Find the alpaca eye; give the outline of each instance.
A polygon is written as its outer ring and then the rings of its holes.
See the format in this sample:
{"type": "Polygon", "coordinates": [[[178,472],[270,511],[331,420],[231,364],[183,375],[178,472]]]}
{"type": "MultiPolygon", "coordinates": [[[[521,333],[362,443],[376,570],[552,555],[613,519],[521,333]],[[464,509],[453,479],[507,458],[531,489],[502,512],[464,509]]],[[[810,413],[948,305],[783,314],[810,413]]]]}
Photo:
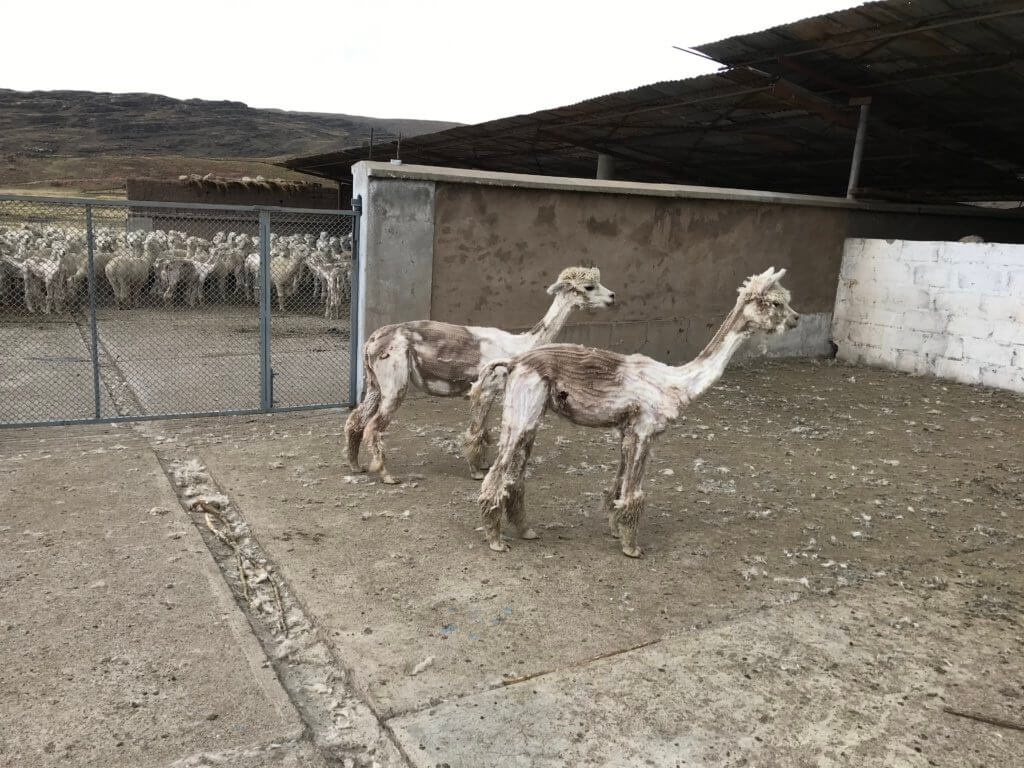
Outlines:
{"type": "Polygon", "coordinates": [[[595,287],[592,285],[589,285],[584,287],[586,291],[591,291],[595,290],[595,287]]]}
{"type": "Polygon", "coordinates": [[[773,304],[773,306],[777,308],[782,306],[781,302],[779,301],[774,301],[773,304]]]}

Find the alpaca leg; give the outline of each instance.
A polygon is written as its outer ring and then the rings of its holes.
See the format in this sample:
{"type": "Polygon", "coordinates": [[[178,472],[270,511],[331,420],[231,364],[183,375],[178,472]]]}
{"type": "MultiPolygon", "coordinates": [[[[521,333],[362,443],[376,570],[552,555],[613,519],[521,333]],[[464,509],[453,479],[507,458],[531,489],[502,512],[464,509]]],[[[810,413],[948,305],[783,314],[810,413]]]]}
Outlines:
{"type": "Polygon", "coordinates": [[[613,487],[604,491],[604,508],[607,515],[610,535],[614,538],[619,538],[617,519],[617,513],[614,502],[620,498],[626,463],[626,444],[623,430],[618,430],[620,442],[620,458],[616,476],[613,487]]]}
{"type": "Polygon", "coordinates": [[[651,436],[631,434],[626,437],[627,451],[626,466],[619,499],[613,502],[615,510],[622,551],[627,556],[636,558],[642,556],[643,552],[638,543],[639,521],[643,511],[644,495],[642,488],[642,481],[646,463],[650,450],[651,436]]]}
{"type": "Polygon", "coordinates": [[[491,550],[506,551],[509,546],[501,539],[500,528],[502,516],[507,516],[523,538],[533,538],[537,535],[526,526],[522,507],[525,489],[525,472],[537,427],[545,409],[547,393],[543,381],[535,373],[520,379],[507,391],[497,457],[483,481],[479,498],[485,535],[491,550]]]}
{"type": "Polygon", "coordinates": [[[392,354],[384,360],[378,361],[375,372],[381,393],[380,405],[369,421],[364,431],[364,439],[369,445],[372,456],[370,471],[377,473],[385,484],[398,484],[400,480],[390,475],[386,468],[383,440],[383,434],[401,403],[407,391],[409,377],[408,360],[403,350],[403,354],[392,354]]]}
{"type": "Polygon", "coordinates": [[[363,470],[359,463],[359,454],[365,428],[370,420],[376,413],[380,404],[381,396],[380,389],[371,375],[367,376],[367,390],[363,401],[352,410],[346,422],[347,450],[347,457],[350,468],[355,472],[362,472],[363,470]]]}
{"type": "Polygon", "coordinates": [[[520,538],[530,540],[539,538],[537,533],[527,524],[525,514],[525,473],[533,445],[536,433],[532,432],[524,437],[523,446],[519,454],[522,458],[521,466],[516,466],[517,480],[514,486],[509,489],[509,496],[506,511],[509,522],[516,530],[520,538]]]}
{"type": "Polygon", "coordinates": [[[479,498],[482,513],[484,534],[490,549],[500,552],[510,549],[501,536],[501,520],[513,502],[512,498],[518,486],[520,495],[523,489],[522,479],[518,477],[515,467],[517,451],[521,450],[521,443],[518,438],[509,443],[499,454],[483,481],[479,498]]]}
{"type": "Polygon", "coordinates": [[[494,400],[504,386],[507,376],[507,368],[496,368],[485,374],[487,380],[481,380],[475,385],[471,395],[471,423],[463,437],[463,447],[472,478],[478,480],[484,477],[487,466],[485,459],[486,448],[493,442],[487,424],[494,400]]]}

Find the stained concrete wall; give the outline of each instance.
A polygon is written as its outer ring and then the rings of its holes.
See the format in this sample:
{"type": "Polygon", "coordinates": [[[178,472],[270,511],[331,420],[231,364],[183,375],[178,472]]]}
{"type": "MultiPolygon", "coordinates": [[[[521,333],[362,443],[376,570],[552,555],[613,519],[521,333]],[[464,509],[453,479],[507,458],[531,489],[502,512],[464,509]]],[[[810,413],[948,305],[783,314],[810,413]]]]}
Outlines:
{"type": "Polygon", "coordinates": [[[1024,392],[1024,245],[863,239],[851,239],[846,242],[832,329],[840,358],[920,374],[931,374],[966,383],[990,385],[1024,392]]]}
{"type": "Polygon", "coordinates": [[[551,300],[544,291],[563,267],[575,264],[598,265],[604,284],[616,292],[621,304],[616,310],[574,316],[561,338],[625,352],[640,352],[669,362],[688,360],[705,344],[735,301],[737,287],[746,276],[772,266],[790,269],[784,282],[793,292],[794,303],[819,333],[801,349],[793,349],[794,337],[787,340],[795,353],[827,352],[827,316],[832,309],[846,225],[845,211],[766,203],[661,198],[439,183],[436,191],[431,317],[458,323],[496,325],[510,329],[529,328],[542,316],[551,300]]]}
{"type": "MultiPolygon", "coordinates": [[[[605,282],[621,298],[619,309],[574,317],[560,339],[629,352],[642,352],[671,363],[689,359],[708,340],[733,303],[736,289],[745,276],[770,266],[789,268],[785,282],[802,317],[799,328],[765,342],[768,355],[829,355],[832,317],[844,240],[853,232],[915,237],[977,234],[1006,241],[1024,240],[1024,217],[1003,211],[853,201],[835,198],[688,186],[565,178],[364,162],[353,166],[353,194],[364,201],[360,243],[360,335],[363,339],[380,325],[425,317],[458,323],[483,324],[518,330],[533,326],[549,304],[544,290],[565,265],[599,265],[605,282]]],[[[747,354],[761,354],[761,343],[748,345],[747,354]]]]}
{"type": "MultiPolygon", "coordinates": [[[[430,317],[434,234],[434,182],[410,180],[398,182],[370,178],[363,164],[358,164],[353,173],[353,198],[360,198],[363,214],[360,218],[358,263],[359,301],[357,332],[362,343],[375,330],[384,325],[430,317]]],[[[357,387],[362,392],[362,360],[357,360],[357,387]]]]}

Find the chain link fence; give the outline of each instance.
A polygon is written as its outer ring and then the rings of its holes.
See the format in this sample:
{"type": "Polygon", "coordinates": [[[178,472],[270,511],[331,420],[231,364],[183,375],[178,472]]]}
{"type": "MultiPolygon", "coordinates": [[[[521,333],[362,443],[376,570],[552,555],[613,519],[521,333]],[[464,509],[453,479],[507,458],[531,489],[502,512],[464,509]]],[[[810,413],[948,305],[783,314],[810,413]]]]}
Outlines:
{"type": "Polygon", "coordinates": [[[358,213],[350,211],[260,208],[6,196],[0,196],[0,426],[258,412],[349,405],[353,398],[356,334],[351,332],[358,213]]]}

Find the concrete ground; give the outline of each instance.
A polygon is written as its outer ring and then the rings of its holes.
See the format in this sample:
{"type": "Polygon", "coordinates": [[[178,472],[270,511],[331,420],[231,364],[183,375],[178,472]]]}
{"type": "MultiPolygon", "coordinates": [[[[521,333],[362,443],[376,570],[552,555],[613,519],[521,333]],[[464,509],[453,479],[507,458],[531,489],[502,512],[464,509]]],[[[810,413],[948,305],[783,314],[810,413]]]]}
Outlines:
{"type": "MultiPolygon", "coordinates": [[[[102,416],[179,414],[260,408],[259,317],[256,305],[240,305],[174,306],[170,308],[149,306],[121,311],[105,305],[97,311],[102,416]]],[[[18,308],[0,307],[0,424],[94,417],[91,333],[86,312],[30,316],[18,308]]],[[[274,403],[281,407],[347,402],[349,386],[348,318],[343,311],[341,319],[325,319],[321,313],[274,310],[271,317],[271,362],[274,373],[274,403]]]]}
{"type": "Polygon", "coordinates": [[[492,554],[478,530],[477,489],[457,453],[466,410],[463,400],[410,399],[387,436],[392,468],[406,483],[387,487],[349,473],[342,456],[343,410],[115,427],[0,432],[3,523],[0,542],[6,641],[0,651],[0,716],[18,727],[0,731],[0,765],[249,765],[246,751],[271,764],[462,766],[1020,766],[1024,757],[1024,456],[1024,397],[876,370],[813,362],[756,363],[734,369],[657,444],[648,472],[642,561],[626,559],[606,533],[599,496],[614,474],[617,449],[610,435],[549,419],[537,440],[527,494],[527,512],[542,538],[492,554]],[[175,497],[173,463],[193,461],[280,585],[291,637],[265,631],[274,611],[241,595],[232,559],[175,497]],[[332,735],[309,698],[322,690],[334,712],[332,735]],[[302,668],[316,671],[326,683],[295,682],[302,668]],[[124,670],[102,677],[118,654],[130,656],[124,670]]]}

